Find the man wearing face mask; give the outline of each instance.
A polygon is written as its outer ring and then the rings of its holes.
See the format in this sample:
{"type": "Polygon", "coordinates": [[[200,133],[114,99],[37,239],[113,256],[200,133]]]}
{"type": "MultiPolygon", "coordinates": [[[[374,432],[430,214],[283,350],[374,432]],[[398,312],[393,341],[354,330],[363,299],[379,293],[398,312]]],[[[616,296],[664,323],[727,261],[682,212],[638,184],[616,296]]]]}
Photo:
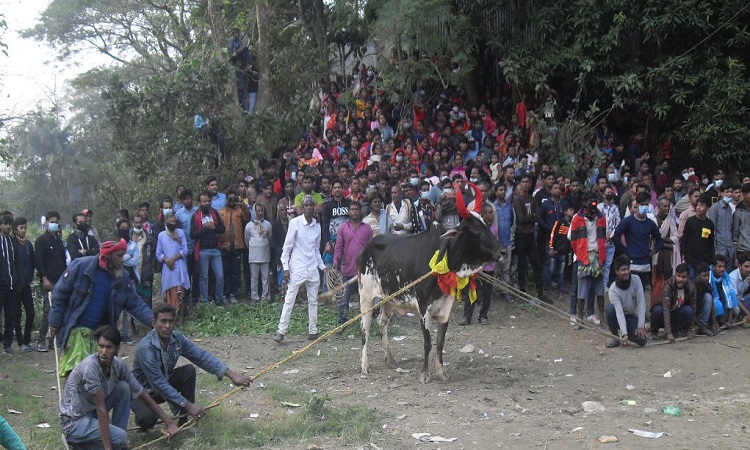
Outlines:
{"type": "Polygon", "coordinates": [[[49,326],[49,306],[48,295],[54,288],[56,282],[60,279],[66,268],[66,262],[65,251],[59,227],[60,214],[56,211],[51,211],[45,214],[46,228],[45,232],[36,239],[34,247],[35,248],[34,261],[40,281],[40,288],[42,296],[43,316],[40,324],[37,350],[45,353],[52,344],[51,340],[47,343],[47,338],[49,326]]]}
{"type": "Polygon", "coordinates": [[[155,240],[161,232],[165,230],[165,217],[169,214],[175,213],[173,200],[171,197],[167,196],[162,200],[161,205],[161,209],[158,215],[151,234],[155,237],[155,240]]]}
{"type": "Polygon", "coordinates": [[[643,286],[650,285],[651,271],[651,256],[661,250],[664,244],[662,236],[656,223],[648,218],[650,195],[644,192],[639,192],[635,198],[639,208],[635,214],[625,217],[615,230],[612,239],[617,249],[630,258],[630,270],[639,276],[643,286]],[[653,248],[651,244],[653,239],[653,248]]]}
{"type": "Polygon", "coordinates": [[[621,220],[619,213],[619,207],[614,201],[615,196],[612,186],[607,185],[603,191],[604,202],[596,205],[600,212],[605,216],[607,228],[606,235],[606,258],[604,266],[604,286],[605,292],[609,290],[610,269],[614,258],[615,246],[612,239],[615,231],[621,220]]]}
{"type": "Polygon", "coordinates": [[[431,186],[429,182],[425,180],[419,184],[419,196],[414,202],[412,208],[412,230],[415,234],[426,230],[427,228],[435,218],[435,208],[430,199],[430,194],[431,186]]]}
{"type": "Polygon", "coordinates": [[[86,222],[86,216],[82,213],[78,213],[73,216],[73,218],[76,228],[69,236],[67,242],[67,251],[71,262],[76,259],[85,256],[96,255],[99,251],[99,247],[94,238],[88,234],[89,230],[89,226],[86,222]]]}
{"type": "Polygon", "coordinates": [[[723,184],[717,189],[720,195],[720,200],[714,203],[709,209],[707,214],[709,219],[715,224],[715,237],[714,241],[715,247],[715,253],[722,255],[727,259],[727,272],[731,272],[734,268],[735,254],[732,240],[733,234],[733,212],[731,206],[734,188],[729,184],[723,184]]]}
{"type": "Polygon", "coordinates": [[[709,184],[705,183],[705,179],[703,184],[707,184],[705,194],[709,196],[711,206],[718,202],[723,198],[721,194],[723,191],[722,187],[724,182],[725,175],[722,169],[717,169],[713,176],[713,181],[709,184]]]}
{"type": "Polygon", "coordinates": [[[639,277],[631,277],[629,259],[627,255],[620,255],[615,259],[614,266],[616,274],[615,282],[610,286],[609,295],[610,304],[606,308],[607,323],[611,332],[615,337],[607,344],[607,348],[613,348],[632,343],[642,347],[646,342],[645,319],[646,303],[642,284],[639,277]]]}

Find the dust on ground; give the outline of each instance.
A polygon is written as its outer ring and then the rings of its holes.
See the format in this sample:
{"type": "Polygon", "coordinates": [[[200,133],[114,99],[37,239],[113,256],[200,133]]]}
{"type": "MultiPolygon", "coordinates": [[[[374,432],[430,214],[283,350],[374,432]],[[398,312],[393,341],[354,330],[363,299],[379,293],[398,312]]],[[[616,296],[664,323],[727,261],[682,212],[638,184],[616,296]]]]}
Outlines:
{"type": "MultiPolygon", "coordinates": [[[[643,348],[605,348],[606,338],[585,330],[574,330],[568,322],[519,305],[496,301],[491,307],[488,325],[457,326],[461,305],[455,306],[443,354],[450,380],[419,383],[423,344],[416,317],[403,317],[391,324],[390,345],[400,370],[386,368],[379,336],[374,337],[370,345],[371,374],[360,375],[361,340],[352,327],[257,381],[252,389],[238,395],[238,401],[250,412],[261,406],[262,385],[279,384],[330,395],[334,407],[348,404],[365,405],[377,411],[383,419],[383,429],[373,430],[370,440],[349,448],[387,449],[600,448],[599,435],[616,435],[620,448],[748,448],[747,418],[750,413],[750,361],[744,353],[750,334],[747,329],[732,329],[717,336],[643,348]],[[456,439],[452,442],[431,443],[414,439],[413,432],[456,439]],[[583,410],[582,402],[598,402],[605,410],[591,414],[583,410]],[[629,429],[664,433],[657,439],[635,436],[629,429]],[[677,406],[682,412],[678,418],[661,412],[664,406],[677,406]],[[475,349],[471,352],[460,352],[469,344],[475,349]],[[282,373],[295,368],[297,373],[282,373]]],[[[309,344],[305,336],[288,336],[282,345],[274,343],[269,337],[204,338],[200,344],[233,367],[253,374],[309,344]]],[[[300,443],[299,448],[341,448],[338,444],[316,441],[300,443]]]]}

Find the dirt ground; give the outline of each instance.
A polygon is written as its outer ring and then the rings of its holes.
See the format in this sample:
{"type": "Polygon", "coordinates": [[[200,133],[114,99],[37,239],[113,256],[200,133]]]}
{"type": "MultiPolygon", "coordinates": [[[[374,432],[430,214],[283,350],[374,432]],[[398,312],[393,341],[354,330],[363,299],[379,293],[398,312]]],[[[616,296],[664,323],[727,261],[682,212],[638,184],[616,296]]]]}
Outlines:
{"type": "MultiPolygon", "coordinates": [[[[605,349],[606,338],[586,330],[574,330],[567,322],[519,305],[497,302],[492,305],[488,325],[457,326],[461,305],[455,306],[444,354],[449,381],[418,382],[422,356],[422,338],[415,318],[401,318],[391,326],[391,349],[401,368],[397,371],[386,368],[379,336],[371,346],[371,373],[365,377],[359,373],[360,341],[358,333],[334,337],[298,359],[257,380],[255,388],[238,395],[238,402],[251,410],[261,385],[281,384],[328,393],[334,405],[363,404],[375,409],[383,418],[384,428],[373,431],[370,441],[351,448],[386,449],[598,448],[602,446],[679,449],[750,448],[746,419],[750,411],[750,360],[742,355],[750,339],[748,329],[733,329],[714,337],[700,337],[693,341],[642,348],[605,349]],[[451,442],[423,442],[412,436],[416,432],[456,439],[451,442]],[[658,439],[635,436],[629,429],[664,432],[658,439]],[[599,402],[605,410],[588,414],[581,406],[586,401],[599,402]],[[664,406],[677,406],[682,412],[678,418],[661,412],[664,406]],[[596,439],[603,435],[617,436],[619,444],[602,444],[596,439]],[[472,352],[460,352],[469,343],[475,348],[472,352]],[[635,405],[621,404],[622,400],[633,400],[635,405]],[[282,373],[297,368],[298,373],[282,373]]],[[[257,337],[204,339],[201,344],[235,368],[249,368],[251,375],[308,344],[304,336],[290,336],[281,344],[276,344],[268,337],[257,337]]],[[[325,442],[315,442],[316,448],[339,448],[325,442]]],[[[299,449],[310,448],[311,442],[300,444],[299,449]]]]}

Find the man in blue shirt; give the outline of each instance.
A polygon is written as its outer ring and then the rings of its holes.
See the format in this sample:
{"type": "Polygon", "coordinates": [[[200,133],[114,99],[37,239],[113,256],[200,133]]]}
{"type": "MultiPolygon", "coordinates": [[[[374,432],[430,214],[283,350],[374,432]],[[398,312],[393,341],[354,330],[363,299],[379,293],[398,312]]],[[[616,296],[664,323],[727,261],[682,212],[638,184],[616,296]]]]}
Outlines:
{"type": "MultiPolygon", "coordinates": [[[[174,330],[176,314],[176,310],[171,304],[161,303],[154,308],[154,329],[145,336],[137,346],[133,370],[133,375],[157,404],[168,402],[173,411],[200,419],[205,413],[204,409],[195,402],[196,370],[192,363],[175,368],[180,356],[184,357],[204,370],[217,376],[220,381],[226,374],[235,386],[248,386],[253,380],[249,377],[240,375],[207,351],[199,347],[179,332],[174,330]]],[[[135,399],[131,406],[135,416],[135,423],[144,430],[150,429],[155,425],[158,418],[150,407],[139,399],[135,399]]],[[[187,416],[180,419],[180,425],[187,421],[187,416]]]]}
{"type": "Polygon", "coordinates": [[[662,249],[664,242],[658,227],[655,222],[647,217],[650,198],[649,193],[641,192],[636,195],[636,201],[639,209],[633,214],[624,218],[617,227],[613,235],[612,240],[618,250],[629,257],[631,271],[636,273],[641,279],[643,286],[650,285],[651,273],[651,256],[662,249]],[[651,238],[655,244],[651,250],[651,238]],[[622,241],[621,236],[625,236],[625,245],[622,241]]]}
{"type": "Polygon", "coordinates": [[[510,277],[511,255],[513,236],[514,222],[515,218],[512,205],[506,198],[507,186],[501,181],[494,186],[496,198],[494,205],[497,216],[498,238],[502,247],[504,248],[506,256],[496,267],[496,272],[499,276],[500,280],[509,284],[510,277]]]}

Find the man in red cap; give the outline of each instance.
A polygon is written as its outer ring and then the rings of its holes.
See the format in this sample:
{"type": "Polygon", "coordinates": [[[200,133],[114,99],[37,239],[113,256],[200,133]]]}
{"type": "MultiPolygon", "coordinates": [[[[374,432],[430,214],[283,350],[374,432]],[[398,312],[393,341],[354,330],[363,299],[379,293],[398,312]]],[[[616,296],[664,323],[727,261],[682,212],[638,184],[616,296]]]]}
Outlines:
{"type": "Polygon", "coordinates": [[[125,241],[115,236],[108,236],[102,244],[98,255],[79,257],[72,262],[54,288],[49,320],[52,336],[58,338],[58,346],[64,349],[60,364],[59,376],[64,377],[81,361],[96,350],[92,336],[94,330],[105,324],[116,324],[120,313],[125,310],[142,323],[150,324],[154,321],[151,309],[138,295],[130,282],[128,273],[122,267],[123,258],[127,245],[125,241]]]}

